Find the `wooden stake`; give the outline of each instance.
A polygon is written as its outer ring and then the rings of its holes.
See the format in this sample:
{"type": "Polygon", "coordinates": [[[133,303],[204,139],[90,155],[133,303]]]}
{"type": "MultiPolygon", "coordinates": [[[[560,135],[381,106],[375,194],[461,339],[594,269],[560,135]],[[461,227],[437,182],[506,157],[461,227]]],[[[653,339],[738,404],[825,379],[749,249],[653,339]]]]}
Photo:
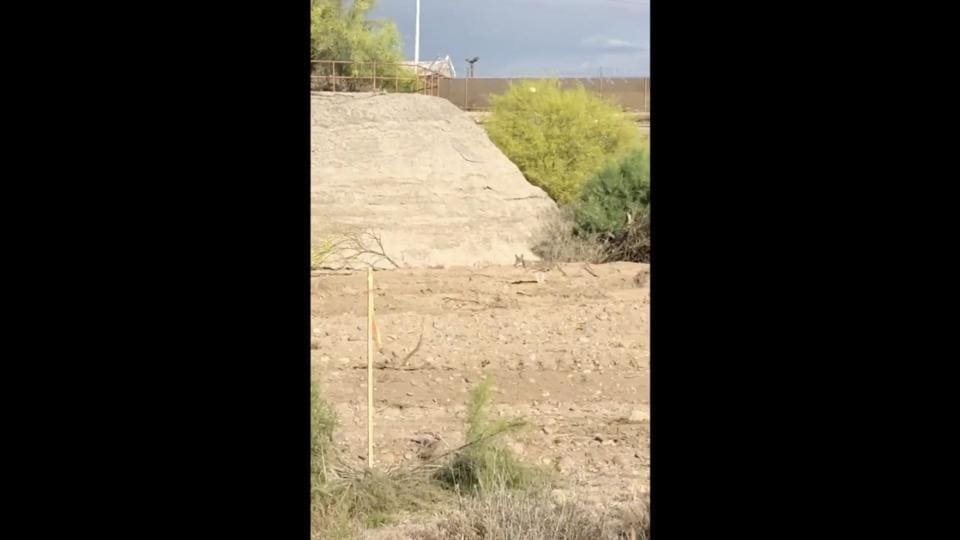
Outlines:
{"type": "Polygon", "coordinates": [[[373,274],[372,268],[368,268],[367,280],[368,282],[368,314],[367,337],[367,399],[367,464],[367,468],[372,470],[373,466],[373,362],[374,349],[373,347],[374,337],[374,307],[373,274]]]}

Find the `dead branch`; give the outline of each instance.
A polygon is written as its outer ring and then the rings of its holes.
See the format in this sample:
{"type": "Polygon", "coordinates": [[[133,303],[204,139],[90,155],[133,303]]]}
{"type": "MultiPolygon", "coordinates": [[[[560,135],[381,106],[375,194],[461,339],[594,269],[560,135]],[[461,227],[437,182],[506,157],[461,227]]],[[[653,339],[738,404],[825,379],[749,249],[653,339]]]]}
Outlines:
{"type": "Polygon", "coordinates": [[[380,234],[370,231],[341,233],[339,238],[326,249],[321,264],[329,259],[334,259],[341,263],[339,267],[322,267],[338,271],[344,269],[349,263],[357,261],[375,269],[375,261],[372,263],[360,258],[366,255],[385,260],[397,268],[402,267],[386,253],[380,234]]]}
{"type": "Polygon", "coordinates": [[[409,353],[401,360],[400,365],[404,364],[418,351],[422,343],[424,332],[424,320],[422,317],[421,322],[421,331],[416,345],[413,350],[409,353]]]}
{"type": "Polygon", "coordinates": [[[428,459],[420,465],[408,471],[408,474],[412,474],[441,460],[449,456],[460,452],[464,450],[501,436],[520,428],[524,427],[529,424],[522,420],[512,420],[499,429],[446,452],[432,457],[428,459]]]}
{"type": "Polygon", "coordinates": [[[465,299],[450,297],[443,297],[442,300],[447,301],[457,302],[464,303],[470,303],[482,305],[488,305],[487,303],[475,300],[465,299]]]}

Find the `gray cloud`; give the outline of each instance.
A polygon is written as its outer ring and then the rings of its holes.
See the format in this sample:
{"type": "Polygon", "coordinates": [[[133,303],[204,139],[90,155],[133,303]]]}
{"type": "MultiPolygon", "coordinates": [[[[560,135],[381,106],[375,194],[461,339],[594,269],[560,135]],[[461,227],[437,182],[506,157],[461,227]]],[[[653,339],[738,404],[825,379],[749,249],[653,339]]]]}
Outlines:
{"type": "MultiPolygon", "coordinates": [[[[458,73],[465,69],[464,58],[479,56],[477,76],[589,76],[600,73],[617,73],[626,77],[649,74],[649,3],[645,0],[451,0],[422,0],[421,59],[430,59],[449,54],[456,64],[458,73]]],[[[372,16],[393,19],[404,37],[405,56],[412,59],[415,10],[415,0],[377,0],[372,16]]]]}

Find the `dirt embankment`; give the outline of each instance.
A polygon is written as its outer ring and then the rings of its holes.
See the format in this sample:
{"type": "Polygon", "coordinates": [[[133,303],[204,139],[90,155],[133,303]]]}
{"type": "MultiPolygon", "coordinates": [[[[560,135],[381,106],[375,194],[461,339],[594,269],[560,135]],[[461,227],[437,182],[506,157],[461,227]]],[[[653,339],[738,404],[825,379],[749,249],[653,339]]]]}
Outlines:
{"type": "Polygon", "coordinates": [[[351,94],[315,93],[311,103],[311,185],[312,233],[314,243],[341,230],[371,230],[381,235],[385,252],[401,266],[418,267],[441,265],[512,264],[516,254],[525,254],[527,260],[534,258],[528,248],[542,212],[555,208],[555,204],[542,190],[529,184],[515,165],[495,147],[481,128],[464,112],[443,98],[409,94],[351,94]]]}

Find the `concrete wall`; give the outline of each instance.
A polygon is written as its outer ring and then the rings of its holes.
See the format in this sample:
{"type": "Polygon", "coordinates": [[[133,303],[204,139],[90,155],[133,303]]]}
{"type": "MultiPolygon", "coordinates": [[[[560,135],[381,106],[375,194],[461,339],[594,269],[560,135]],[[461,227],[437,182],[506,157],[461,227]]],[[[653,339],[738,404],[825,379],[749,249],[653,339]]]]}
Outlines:
{"type": "MultiPolygon", "coordinates": [[[[628,109],[644,112],[650,112],[650,78],[644,78],[566,78],[559,80],[562,87],[572,87],[578,82],[586,88],[618,103],[628,109]]],[[[523,79],[493,78],[459,78],[455,79],[443,79],[440,83],[439,95],[449,100],[463,110],[483,110],[489,108],[489,96],[506,92],[512,82],[518,82],[523,79]]]]}

